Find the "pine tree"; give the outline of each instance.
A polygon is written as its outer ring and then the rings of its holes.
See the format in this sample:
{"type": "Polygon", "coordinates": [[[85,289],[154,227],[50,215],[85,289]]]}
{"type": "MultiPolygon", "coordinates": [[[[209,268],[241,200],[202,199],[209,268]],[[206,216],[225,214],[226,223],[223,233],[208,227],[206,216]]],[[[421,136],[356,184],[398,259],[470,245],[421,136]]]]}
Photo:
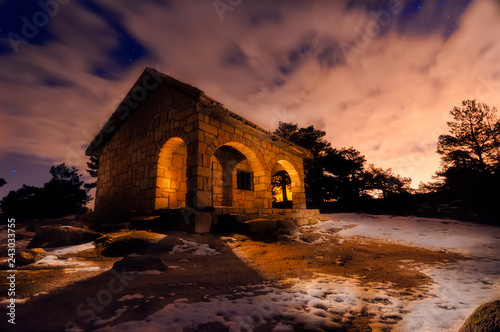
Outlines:
{"type": "Polygon", "coordinates": [[[482,183],[495,172],[498,167],[500,158],[499,150],[500,134],[500,125],[496,107],[491,108],[487,105],[473,100],[464,100],[461,107],[454,107],[450,112],[454,120],[447,123],[449,128],[449,134],[439,135],[437,151],[441,156],[441,169],[436,173],[443,181],[443,187],[449,189],[460,189],[467,190],[482,183]]]}

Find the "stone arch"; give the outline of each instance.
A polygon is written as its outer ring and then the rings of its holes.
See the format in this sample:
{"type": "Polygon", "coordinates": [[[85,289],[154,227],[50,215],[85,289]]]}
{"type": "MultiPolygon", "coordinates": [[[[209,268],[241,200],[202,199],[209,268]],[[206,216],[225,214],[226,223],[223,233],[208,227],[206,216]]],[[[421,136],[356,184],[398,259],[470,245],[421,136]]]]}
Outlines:
{"type": "Polygon", "coordinates": [[[190,145],[190,141],[188,133],[182,128],[174,128],[170,130],[169,130],[162,135],[160,140],[156,142],[157,147],[156,152],[156,158],[158,158],[161,151],[167,141],[172,138],[176,137],[182,139],[185,143],[186,145],[190,145]]]}
{"type": "Polygon", "coordinates": [[[285,169],[291,178],[292,182],[292,187],[294,186],[298,186],[302,187],[303,186],[303,182],[298,171],[297,172],[297,167],[291,162],[282,158],[275,163],[278,164],[285,169]]]}
{"type": "Polygon", "coordinates": [[[178,208],[186,206],[186,195],[187,191],[186,184],[187,156],[187,146],[185,141],[180,137],[173,136],[167,140],[159,150],[156,167],[155,209],[178,208]]]}
{"type": "Polygon", "coordinates": [[[245,155],[247,158],[252,157],[252,161],[251,161],[256,168],[264,170],[268,168],[266,161],[259,149],[255,145],[252,141],[245,138],[240,135],[235,134],[229,135],[221,135],[211,142],[209,146],[207,147],[206,152],[210,156],[214,154],[217,149],[221,146],[226,145],[231,146],[235,148],[245,155]],[[257,160],[259,164],[256,163],[257,160]]]}
{"type": "Polygon", "coordinates": [[[212,144],[208,149],[210,156],[212,179],[212,202],[216,205],[230,206],[244,208],[263,208],[270,207],[270,195],[268,195],[270,188],[270,181],[269,172],[261,160],[262,156],[258,156],[259,152],[253,149],[241,142],[218,140],[216,144],[212,144]],[[238,170],[251,172],[252,176],[252,186],[251,190],[244,190],[236,188],[237,174],[238,170]],[[222,157],[217,155],[219,150],[228,147],[237,151],[232,153],[232,160],[222,159],[217,159],[222,157]],[[237,153],[241,154],[242,158],[238,158],[237,153]]]}
{"type": "Polygon", "coordinates": [[[304,184],[299,172],[296,166],[291,162],[287,160],[283,159],[279,159],[275,163],[271,172],[271,176],[273,176],[275,172],[281,170],[285,170],[290,177],[291,181],[291,186],[293,207],[298,208],[304,204],[305,204],[304,188],[304,184]]]}

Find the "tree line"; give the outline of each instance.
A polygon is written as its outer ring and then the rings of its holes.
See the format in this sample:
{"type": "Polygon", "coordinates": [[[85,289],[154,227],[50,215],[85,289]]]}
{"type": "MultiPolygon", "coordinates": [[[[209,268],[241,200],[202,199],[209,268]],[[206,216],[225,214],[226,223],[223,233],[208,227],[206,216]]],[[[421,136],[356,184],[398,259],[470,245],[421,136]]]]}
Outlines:
{"type": "Polygon", "coordinates": [[[391,169],[384,169],[371,164],[367,165],[366,158],[357,150],[353,147],[343,148],[333,148],[331,143],[325,139],[326,132],[315,128],[311,125],[307,127],[299,127],[298,124],[280,122],[274,133],[310,151],[312,158],[304,160],[305,186],[307,201],[310,206],[319,207],[328,202],[339,202],[343,204],[350,204],[364,198],[380,197],[385,198],[395,195],[404,195],[410,193],[411,179],[402,177],[393,173],[391,169]]]}
{"type": "MultiPolygon", "coordinates": [[[[441,165],[431,182],[420,185],[417,191],[410,189],[411,179],[393,173],[391,169],[384,169],[367,163],[365,156],[353,147],[334,148],[325,138],[326,132],[310,126],[300,128],[298,124],[280,122],[274,134],[290,141],[309,150],[313,158],[304,160],[305,187],[308,206],[341,210],[375,212],[441,215],[445,216],[499,220],[500,215],[496,206],[499,197],[498,190],[500,183],[500,123],[496,108],[473,100],[464,100],[461,105],[450,110],[453,120],[447,123],[449,132],[439,136],[436,152],[441,156],[441,165]]],[[[4,213],[31,218],[54,218],[82,212],[90,199],[89,191],[96,183],[84,183],[76,167],[59,164],[51,167],[50,172],[52,178],[41,188],[23,185],[20,189],[11,192],[0,201],[0,207],[4,213]]],[[[278,173],[272,179],[273,186],[282,188],[286,207],[287,200],[286,189],[291,179],[284,172],[278,173]]],[[[97,177],[99,161],[95,156],[90,158],[87,171],[91,177],[97,177]]],[[[6,184],[5,179],[0,179],[0,187],[6,184]]]]}
{"type": "Polygon", "coordinates": [[[304,161],[306,194],[309,207],[329,208],[340,210],[423,215],[441,217],[449,217],[485,221],[496,223],[500,218],[497,206],[499,200],[500,174],[500,123],[496,108],[473,100],[464,100],[460,106],[453,108],[450,113],[454,120],[447,122],[449,132],[439,136],[436,151],[441,157],[441,165],[429,183],[420,183],[418,191],[410,189],[411,179],[393,173],[391,169],[384,169],[367,163],[365,157],[353,147],[336,149],[325,139],[326,133],[311,126],[304,128],[292,123],[280,123],[274,133],[309,150],[314,158],[304,161]]]}

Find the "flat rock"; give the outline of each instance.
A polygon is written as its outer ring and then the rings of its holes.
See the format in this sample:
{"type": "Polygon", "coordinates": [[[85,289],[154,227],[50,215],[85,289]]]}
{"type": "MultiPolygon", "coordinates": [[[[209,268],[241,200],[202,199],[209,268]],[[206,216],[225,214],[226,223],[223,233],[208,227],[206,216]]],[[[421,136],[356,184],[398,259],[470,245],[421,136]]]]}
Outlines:
{"type": "Polygon", "coordinates": [[[129,254],[136,253],[143,253],[148,250],[148,248],[163,239],[166,235],[144,231],[134,231],[112,238],[107,238],[103,246],[104,247],[102,254],[109,257],[122,257],[129,254]]]}
{"type": "Polygon", "coordinates": [[[35,248],[33,249],[28,249],[22,252],[18,252],[16,256],[16,265],[21,266],[31,264],[41,259],[47,255],[48,254],[44,249],[40,248],[35,248]]]}
{"type": "Polygon", "coordinates": [[[167,253],[171,251],[176,245],[182,245],[185,243],[178,239],[178,237],[170,235],[169,235],[164,238],[153,244],[146,249],[147,254],[148,253],[167,253]]]}
{"type": "Polygon", "coordinates": [[[89,242],[101,237],[101,234],[84,228],[80,228],[69,226],[43,226],[42,225],[26,248],[43,248],[58,247],[89,242]]]}
{"type": "Polygon", "coordinates": [[[320,235],[316,233],[306,232],[304,232],[300,237],[301,240],[305,242],[310,243],[315,241],[320,238],[320,235]]]}
{"type": "Polygon", "coordinates": [[[278,225],[276,220],[264,219],[253,219],[247,221],[243,223],[244,229],[244,231],[253,234],[263,234],[270,233],[278,229],[278,225]]]}
{"type": "Polygon", "coordinates": [[[460,329],[459,332],[474,332],[478,331],[485,332],[500,332],[500,299],[489,303],[483,304],[476,309],[469,317],[464,324],[460,329]]]}
{"type": "Polygon", "coordinates": [[[131,254],[126,256],[121,260],[114,263],[113,269],[117,271],[143,271],[152,270],[165,271],[168,269],[160,258],[146,255],[141,255],[131,254]]]}

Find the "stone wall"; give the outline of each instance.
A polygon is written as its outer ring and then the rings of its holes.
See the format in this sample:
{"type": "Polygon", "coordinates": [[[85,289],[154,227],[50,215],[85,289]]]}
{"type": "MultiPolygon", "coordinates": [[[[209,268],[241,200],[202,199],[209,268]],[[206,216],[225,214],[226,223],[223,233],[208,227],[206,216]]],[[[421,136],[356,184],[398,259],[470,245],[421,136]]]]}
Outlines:
{"type": "MultiPolygon", "coordinates": [[[[154,209],[156,199],[164,199],[166,186],[157,177],[165,169],[159,166],[161,149],[170,138],[177,137],[184,141],[186,155],[189,150],[195,152],[195,146],[189,142],[189,137],[183,128],[189,127],[197,119],[196,104],[192,99],[177,90],[161,85],[155,90],[150,92],[145,101],[136,109],[116,132],[103,149],[100,159],[100,165],[98,175],[95,209],[96,213],[118,219],[136,210],[141,211],[154,209]]],[[[181,188],[186,190],[185,181],[181,188]]]]}

